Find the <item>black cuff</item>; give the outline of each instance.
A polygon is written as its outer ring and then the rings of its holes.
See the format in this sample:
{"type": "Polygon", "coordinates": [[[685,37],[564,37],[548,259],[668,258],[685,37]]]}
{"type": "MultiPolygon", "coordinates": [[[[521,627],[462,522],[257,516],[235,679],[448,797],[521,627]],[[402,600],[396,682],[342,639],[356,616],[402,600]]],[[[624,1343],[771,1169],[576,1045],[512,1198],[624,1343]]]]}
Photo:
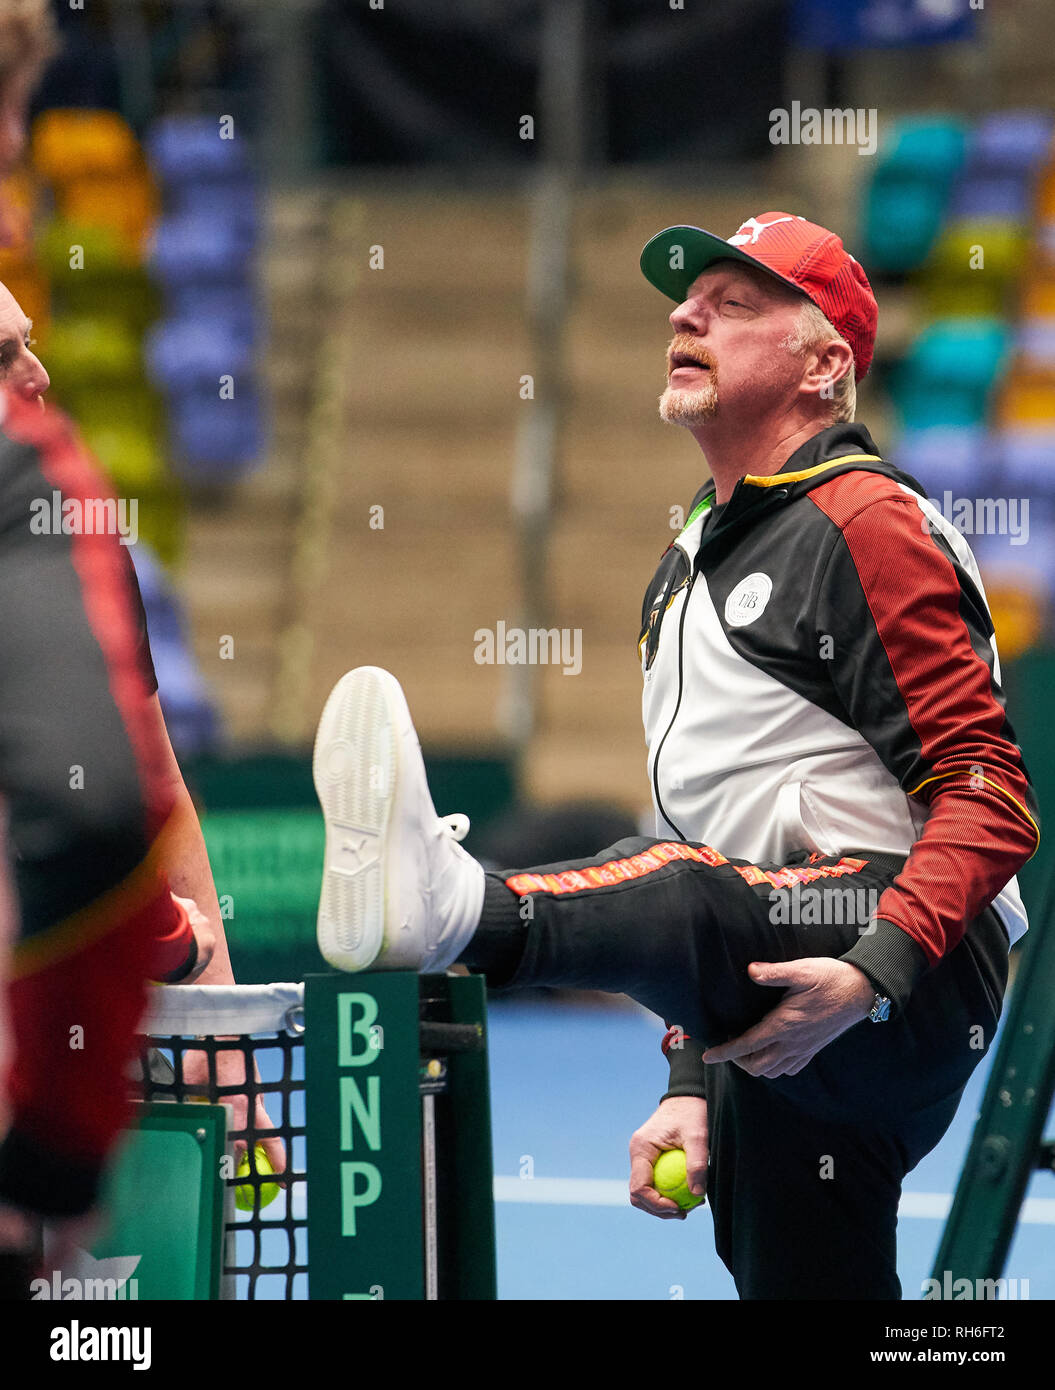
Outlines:
{"type": "Polygon", "coordinates": [[[666,1056],[670,1069],[670,1085],[660,1101],[673,1097],[690,1096],[706,1099],[706,1075],[707,1067],[702,1060],[702,1047],[699,1042],[690,1038],[682,1038],[680,1047],[673,1044],[667,1049],[666,1056]]]}
{"type": "Polygon", "coordinates": [[[197,939],[192,935],[189,953],[183,964],[176,970],[171,972],[167,975],[159,977],[158,983],[165,984],[175,984],[186,978],[194,969],[198,961],[198,946],[197,939]]]}
{"type": "Polygon", "coordinates": [[[0,1200],[44,1217],[76,1217],[84,1214],[96,1205],[102,1177],[103,1160],[79,1160],[58,1154],[13,1127],[0,1145],[0,1200]]]}
{"type": "Polygon", "coordinates": [[[891,922],[877,917],[872,926],[841,959],[861,969],[879,994],[891,999],[891,1016],[902,1013],[914,987],[929,968],[927,958],[921,947],[902,929],[891,922]]]}

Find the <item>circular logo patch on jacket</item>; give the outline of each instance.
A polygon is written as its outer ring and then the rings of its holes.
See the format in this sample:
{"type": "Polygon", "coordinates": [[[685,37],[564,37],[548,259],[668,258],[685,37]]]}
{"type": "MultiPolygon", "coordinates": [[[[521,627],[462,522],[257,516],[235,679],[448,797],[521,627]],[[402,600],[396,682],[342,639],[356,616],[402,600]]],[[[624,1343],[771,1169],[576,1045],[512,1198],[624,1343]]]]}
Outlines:
{"type": "Polygon", "coordinates": [[[772,592],[772,581],[768,575],[762,572],[755,572],[743,579],[729,595],[726,601],[724,613],[726,623],[732,627],[746,626],[758,618],[764,611],[772,592]]]}

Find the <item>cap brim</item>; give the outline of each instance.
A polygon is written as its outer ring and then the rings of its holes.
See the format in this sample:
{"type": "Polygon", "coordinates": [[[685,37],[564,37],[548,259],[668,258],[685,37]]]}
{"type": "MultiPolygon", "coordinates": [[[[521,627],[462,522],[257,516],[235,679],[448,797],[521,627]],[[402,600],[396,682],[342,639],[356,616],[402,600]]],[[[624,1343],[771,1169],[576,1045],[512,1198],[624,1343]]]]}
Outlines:
{"type": "Polygon", "coordinates": [[[801,287],[720,237],[694,226],[674,226],[659,232],[647,242],[641,253],[640,266],[645,278],[664,294],[679,304],[686,300],[690,287],[703,270],[716,261],[726,259],[739,261],[765,273],[800,294],[806,295],[801,287]]]}

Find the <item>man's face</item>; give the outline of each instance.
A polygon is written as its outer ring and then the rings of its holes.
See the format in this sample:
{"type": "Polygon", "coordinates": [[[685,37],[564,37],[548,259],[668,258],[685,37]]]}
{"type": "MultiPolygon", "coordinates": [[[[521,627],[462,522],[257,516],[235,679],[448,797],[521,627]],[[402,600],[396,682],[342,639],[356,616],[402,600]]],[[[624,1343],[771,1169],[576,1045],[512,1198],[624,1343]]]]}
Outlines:
{"type": "Polygon", "coordinates": [[[793,356],[784,344],[796,327],[804,298],[764,273],[730,260],[713,263],[692,283],[687,298],[669,317],[675,335],[667,352],[668,384],[660,399],[660,416],[667,422],[691,427],[726,413],[746,419],[779,407],[782,401],[791,406],[803,369],[802,358],[793,356]]]}
{"type": "Polygon", "coordinates": [[[27,400],[38,400],[43,407],[43,396],[50,386],[50,380],[43,366],[31,350],[31,339],[32,324],[7,288],[0,284],[0,384],[27,400]]]}

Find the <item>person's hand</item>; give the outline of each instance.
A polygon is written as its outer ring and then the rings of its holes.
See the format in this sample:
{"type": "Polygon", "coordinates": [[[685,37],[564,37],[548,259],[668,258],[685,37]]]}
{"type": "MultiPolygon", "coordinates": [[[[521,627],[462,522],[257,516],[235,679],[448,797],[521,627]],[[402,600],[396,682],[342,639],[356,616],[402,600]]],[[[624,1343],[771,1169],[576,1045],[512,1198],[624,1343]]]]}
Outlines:
{"type": "Polygon", "coordinates": [[[709,1151],[707,1105],[706,1099],[693,1097],[672,1097],[663,1101],[655,1112],[632,1136],[629,1148],[631,1162],[630,1201],[633,1206],[663,1219],[684,1219],[689,1213],[681,1209],[672,1199],[662,1196],[652,1185],[654,1164],[660,1153],[667,1149],[683,1148],[686,1155],[686,1181],[691,1191],[705,1194],[709,1151]]]}
{"type": "MultiPolygon", "coordinates": [[[[232,1111],[230,1128],[235,1132],[253,1129],[257,1141],[264,1149],[275,1174],[283,1173],[287,1165],[285,1146],[279,1136],[265,1137],[267,1131],[275,1131],[275,1126],[267,1112],[262,1096],[256,1095],[253,1101],[253,1125],[248,1124],[249,1094],[243,1093],[220,1095],[219,1102],[230,1106],[232,1111]]],[[[220,1086],[244,1085],[246,1081],[244,1056],[240,1048],[218,1050],[215,1057],[216,1083],[220,1086]]],[[[207,1053],[190,1051],[183,1055],[183,1076],[187,1087],[202,1086],[202,1099],[209,1077],[207,1053]]],[[[244,1140],[237,1140],[234,1146],[235,1160],[239,1163],[248,1146],[244,1140]]],[[[260,1083],[259,1070],[254,1061],[254,1079],[260,1083]]]]}
{"type": "Polygon", "coordinates": [[[783,999],[762,1020],[737,1038],[708,1050],[702,1055],[705,1063],[732,1061],[751,1075],[771,1078],[799,1073],[823,1047],[870,1014],[876,990],[862,971],[848,962],[822,957],[775,963],[755,962],[749,966],[750,978],[757,984],[788,990],[783,999]]]}
{"type": "Polygon", "coordinates": [[[210,923],[193,900],[172,894],[173,900],[183,906],[187,913],[197,946],[197,959],[194,969],[177,983],[188,984],[198,979],[211,962],[216,946],[216,935],[210,923]]]}

